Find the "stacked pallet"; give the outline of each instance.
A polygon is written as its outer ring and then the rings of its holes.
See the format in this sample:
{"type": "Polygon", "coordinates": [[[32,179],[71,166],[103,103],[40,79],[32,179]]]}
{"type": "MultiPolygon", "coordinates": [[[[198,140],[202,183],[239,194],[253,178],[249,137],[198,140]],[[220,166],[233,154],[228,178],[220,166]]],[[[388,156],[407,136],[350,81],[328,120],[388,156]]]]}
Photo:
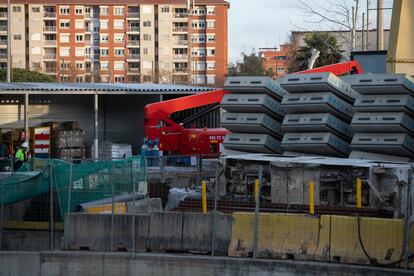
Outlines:
{"type": "Polygon", "coordinates": [[[367,158],[384,157],[382,155],[386,155],[397,156],[409,159],[414,159],[414,79],[408,75],[402,74],[383,74],[379,75],[361,75],[343,78],[357,91],[362,95],[354,104],[355,113],[351,125],[356,133],[352,141],[351,147],[353,151],[350,157],[357,158],[367,158]]]}
{"type": "MultiPolygon", "coordinates": [[[[107,160],[118,159],[127,158],[132,156],[132,146],[129,144],[119,144],[113,143],[110,141],[103,141],[99,143],[98,150],[98,155],[99,159],[103,160],[107,160]]],[[[92,145],[92,155],[90,156],[95,156],[96,148],[95,150],[95,145],[92,145]]]]}
{"type": "Polygon", "coordinates": [[[220,106],[227,112],[222,115],[221,126],[231,131],[233,133],[226,136],[223,145],[228,150],[234,150],[243,152],[266,153],[282,153],[280,142],[283,136],[281,125],[284,116],[284,112],[279,104],[286,93],[274,80],[269,77],[228,77],[225,83],[225,89],[232,94],[225,95],[220,106]]]}
{"type": "Polygon", "coordinates": [[[353,103],[358,94],[345,82],[336,76],[330,73],[312,73],[314,74],[294,75],[287,75],[281,82],[281,86],[290,93],[282,100],[282,108],[287,112],[282,125],[282,129],[285,133],[282,142],[282,147],[285,151],[293,153],[301,153],[339,157],[348,157],[350,150],[350,143],[352,139],[353,133],[350,126],[353,114],[353,103]]]}
{"type": "Polygon", "coordinates": [[[60,159],[69,160],[85,158],[85,132],[82,130],[77,122],[65,122],[58,124],[52,124],[52,157],[60,159]]]}

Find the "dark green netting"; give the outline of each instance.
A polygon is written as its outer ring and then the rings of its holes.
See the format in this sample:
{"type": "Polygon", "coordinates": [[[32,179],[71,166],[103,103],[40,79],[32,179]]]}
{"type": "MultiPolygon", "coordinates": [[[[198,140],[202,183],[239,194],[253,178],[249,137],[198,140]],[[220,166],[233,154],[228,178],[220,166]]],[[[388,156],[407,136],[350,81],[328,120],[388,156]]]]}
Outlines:
{"type": "Polygon", "coordinates": [[[145,181],[145,167],[141,161],[141,157],[132,157],[127,159],[91,162],[77,164],[73,164],[60,160],[55,160],[35,159],[25,163],[17,172],[1,180],[0,185],[0,191],[3,197],[3,202],[5,205],[14,203],[34,197],[45,193],[50,190],[51,185],[56,189],[58,197],[62,218],[68,211],[73,212],[78,205],[84,203],[109,198],[113,195],[128,194],[133,192],[133,184],[137,185],[141,181],[145,181]]]}

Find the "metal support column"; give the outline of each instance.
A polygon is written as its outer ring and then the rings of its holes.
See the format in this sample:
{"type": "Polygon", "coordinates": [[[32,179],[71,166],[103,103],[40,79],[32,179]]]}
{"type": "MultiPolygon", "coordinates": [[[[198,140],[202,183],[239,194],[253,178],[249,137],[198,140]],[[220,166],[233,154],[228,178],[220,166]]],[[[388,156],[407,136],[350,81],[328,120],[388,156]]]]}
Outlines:
{"type": "Polygon", "coordinates": [[[7,36],[7,82],[9,82],[9,84],[12,80],[11,75],[12,77],[12,67],[11,48],[11,42],[12,38],[11,29],[11,11],[10,0],[8,0],[7,3],[7,29],[8,27],[7,36]]]}
{"type": "Polygon", "coordinates": [[[25,93],[24,108],[24,121],[25,137],[25,141],[29,141],[29,123],[28,114],[29,98],[29,94],[27,93],[25,93]]]}
{"type": "Polygon", "coordinates": [[[384,1],[382,0],[377,0],[377,50],[384,50],[384,1]]]}
{"type": "Polygon", "coordinates": [[[95,148],[94,155],[94,159],[97,160],[99,159],[99,98],[98,93],[95,93],[94,98],[94,150],[95,148]]]}

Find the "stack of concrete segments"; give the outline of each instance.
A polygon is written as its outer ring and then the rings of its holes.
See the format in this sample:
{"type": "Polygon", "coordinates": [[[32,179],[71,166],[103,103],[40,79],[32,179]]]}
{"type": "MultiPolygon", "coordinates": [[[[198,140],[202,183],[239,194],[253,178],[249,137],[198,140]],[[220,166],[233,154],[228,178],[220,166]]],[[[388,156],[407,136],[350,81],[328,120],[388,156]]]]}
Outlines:
{"type": "Polygon", "coordinates": [[[409,159],[414,159],[414,78],[404,74],[380,74],[378,75],[363,75],[351,76],[344,78],[352,87],[362,95],[354,104],[355,113],[351,125],[355,132],[351,145],[353,158],[375,157],[375,154],[388,155],[409,159]]]}
{"type": "Polygon", "coordinates": [[[310,74],[298,74],[288,75],[281,80],[281,86],[290,93],[282,100],[282,108],[287,112],[282,125],[282,129],[285,133],[282,142],[282,148],[287,152],[298,154],[307,154],[324,155],[338,157],[348,157],[350,150],[350,144],[353,134],[350,125],[353,115],[353,104],[358,95],[351,87],[351,86],[333,74],[329,73],[314,73],[310,74]]]}
{"type": "Polygon", "coordinates": [[[220,125],[233,133],[226,136],[224,143],[225,149],[244,152],[261,153],[282,153],[280,142],[283,136],[281,125],[284,116],[284,112],[281,106],[281,101],[286,93],[271,77],[229,77],[225,83],[224,89],[232,93],[225,95],[221,103],[221,107],[227,112],[223,114],[220,125]]]}

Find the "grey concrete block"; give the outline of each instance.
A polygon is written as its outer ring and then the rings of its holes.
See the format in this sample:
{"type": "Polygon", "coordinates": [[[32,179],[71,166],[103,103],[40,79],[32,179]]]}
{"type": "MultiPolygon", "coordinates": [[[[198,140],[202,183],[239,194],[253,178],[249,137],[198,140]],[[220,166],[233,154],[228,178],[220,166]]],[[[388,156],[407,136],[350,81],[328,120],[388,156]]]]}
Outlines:
{"type": "MultiPolygon", "coordinates": [[[[182,249],[183,251],[206,252],[211,252],[213,236],[213,226],[214,214],[184,213],[183,216],[183,232],[182,249]]],[[[215,253],[222,255],[227,254],[231,240],[232,226],[232,216],[230,215],[216,214],[215,230],[215,253]]]]}
{"type": "MultiPolygon", "coordinates": [[[[111,223],[112,215],[71,214],[66,216],[65,231],[65,239],[64,246],[68,245],[68,249],[73,250],[86,249],[94,251],[110,251],[111,247],[111,223]]],[[[114,250],[128,251],[132,250],[132,234],[133,230],[132,215],[114,215],[113,246],[114,250]]],[[[135,251],[145,251],[146,249],[145,245],[148,237],[149,221],[149,216],[141,214],[135,216],[135,251]]]]}
{"type": "Polygon", "coordinates": [[[147,244],[147,249],[154,251],[181,251],[182,249],[181,243],[182,239],[183,214],[178,212],[159,212],[150,214],[150,219],[149,238],[147,244]]]}
{"type": "Polygon", "coordinates": [[[148,199],[145,199],[139,200],[135,202],[135,208],[132,206],[134,206],[134,202],[133,201],[127,202],[127,206],[128,214],[132,214],[135,209],[135,214],[149,214],[155,212],[162,212],[162,203],[161,198],[152,198],[148,199]]]}
{"type": "MultiPolygon", "coordinates": [[[[3,233],[1,245],[1,250],[12,251],[41,251],[50,249],[50,235],[49,231],[42,231],[20,230],[3,230],[3,233]]],[[[63,236],[63,231],[55,231],[54,236],[54,248],[57,249],[61,248],[61,243],[63,236]]]]}

